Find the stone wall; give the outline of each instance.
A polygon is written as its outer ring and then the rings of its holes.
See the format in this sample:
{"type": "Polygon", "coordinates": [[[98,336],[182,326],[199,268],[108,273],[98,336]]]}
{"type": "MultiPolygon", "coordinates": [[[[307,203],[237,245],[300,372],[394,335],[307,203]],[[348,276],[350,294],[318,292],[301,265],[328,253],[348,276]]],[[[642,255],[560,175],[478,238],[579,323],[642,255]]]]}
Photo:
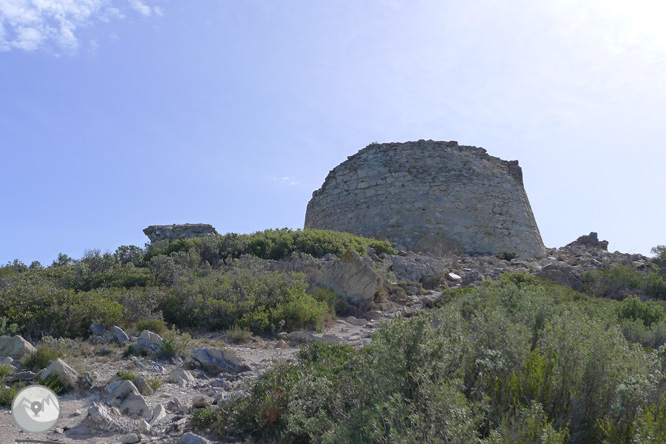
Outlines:
{"type": "Polygon", "coordinates": [[[349,232],[357,235],[390,240],[397,248],[441,254],[455,252],[458,247],[467,254],[477,253],[492,254],[502,251],[512,251],[523,257],[544,256],[545,249],[523,185],[522,171],[517,161],[505,161],[487,154],[486,149],[469,146],[459,146],[457,142],[444,142],[420,140],[416,142],[372,144],[350,157],[331,171],[320,189],[315,191],[307,207],[305,227],[349,232]]]}

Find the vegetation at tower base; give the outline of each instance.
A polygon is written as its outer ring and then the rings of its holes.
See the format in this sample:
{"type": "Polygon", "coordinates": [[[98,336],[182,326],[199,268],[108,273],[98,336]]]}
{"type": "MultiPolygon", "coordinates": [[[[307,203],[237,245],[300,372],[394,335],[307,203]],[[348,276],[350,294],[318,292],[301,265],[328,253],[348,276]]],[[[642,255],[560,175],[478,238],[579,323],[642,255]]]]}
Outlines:
{"type": "Polygon", "coordinates": [[[590,299],[570,289],[523,275],[505,275],[501,281],[449,294],[440,308],[408,319],[396,319],[379,330],[371,343],[359,351],[346,346],[315,343],[303,347],[296,361],[276,365],[249,389],[249,395],[197,415],[194,422],[200,427],[216,429],[221,438],[228,435],[278,443],[387,443],[391,442],[412,443],[658,443],[666,436],[666,346],[644,347],[639,343],[652,331],[666,328],[663,304],[630,298],[624,301],[590,299]]]}
{"type": "Polygon", "coordinates": [[[50,267],[26,266],[18,260],[0,268],[0,333],[19,333],[30,338],[38,338],[45,334],[66,337],[86,337],[92,321],[105,326],[133,326],[142,321],[158,319],[181,328],[225,329],[235,327],[265,334],[280,325],[287,330],[319,327],[331,316],[335,303],[327,292],[311,288],[316,275],[306,262],[330,254],[341,256],[346,250],[353,250],[365,255],[368,247],[377,252],[396,253],[389,243],[331,231],[275,229],[246,235],[240,234],[215,235],[173,242],[155,242],[145,251],[137,246],[121,246],[113,253],[102,253],[98,250],[89,251],[78,261],[62,255],[50,267]],[[295,255],[302,264],[300,270],[268,270],[264,262],[251,259],[287,260],[295,255]]]}

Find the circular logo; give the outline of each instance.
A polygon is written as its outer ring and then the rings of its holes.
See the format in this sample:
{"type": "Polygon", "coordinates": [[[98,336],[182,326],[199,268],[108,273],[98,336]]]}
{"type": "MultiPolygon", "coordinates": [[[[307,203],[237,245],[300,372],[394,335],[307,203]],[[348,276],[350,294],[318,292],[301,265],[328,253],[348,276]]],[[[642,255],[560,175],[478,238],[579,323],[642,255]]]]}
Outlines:
{"type": "Polygon", "coordinates": [[[48,388],[40,385],[32,385],[23,389],[17,394],[12,403],[11,411],[15,421],[25,432],[40,433],[50,430],[56,424],[60,416],[60,404],[56,394],[48,388]]]}

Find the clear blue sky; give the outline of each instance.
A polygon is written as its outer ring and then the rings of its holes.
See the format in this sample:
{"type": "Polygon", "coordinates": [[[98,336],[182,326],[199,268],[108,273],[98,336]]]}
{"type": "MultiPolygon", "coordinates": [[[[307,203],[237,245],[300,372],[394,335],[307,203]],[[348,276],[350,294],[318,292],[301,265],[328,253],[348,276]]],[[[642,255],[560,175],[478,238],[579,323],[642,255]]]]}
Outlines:
{"type": "Polygon", "coordinates": [[[664,183],[666,124],[666,5],[659,1],[565,0],[554,2],[523,0],[363,0],[199,0],[192,2],[161,0],[0,0],[0,264],[16,259],[50,264],[60,251],[79,259],[87,248],[113,251],[122,244],[145,245],[142,229],[151,224],[210,223],[222,233],[254,231],[280,227],[302,228],[308,199],[332,168],[371,142],[399,142],[422,139],[451,140],[486,148],[491,155],[520,162],[530,200],[546,246],[559,247],[592,230],[611,242],[609,249],[647,254],[652,246],[666,244],[664,183]]]}

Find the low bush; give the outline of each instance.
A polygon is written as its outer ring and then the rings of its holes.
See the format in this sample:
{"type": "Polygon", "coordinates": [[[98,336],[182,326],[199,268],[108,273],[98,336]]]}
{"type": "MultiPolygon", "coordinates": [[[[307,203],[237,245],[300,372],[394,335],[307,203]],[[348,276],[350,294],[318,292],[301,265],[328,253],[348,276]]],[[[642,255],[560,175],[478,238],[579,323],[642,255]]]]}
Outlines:
{"type": "Polygon", "coordinates": [[[628,296],[634,294],[640,294],[655,298],[666,299],[666,283],[661,275],[656,271],[652,270],[645,273],[633,270],[632,266],[618,265],[606,270],[592,271],[585,272],[583,275],[583,281],[588,292],[595,296],[600,297],[618,299],[623,299],[628,296]]]}
{"type": "Polygon", "coordinates": [[[306,292],[307,287],[303,275],[274,272],[259,271],[249,274],[239,271],[225,272],[221,270],[190,283],[181,283],[173,288],[170,295],[161,308],[166,320],[180,327],[192,327],[208,329],[228,329],[236,325],[241,328],[246,328],[256,333],[268,333],[282,321],[287,330],[306,328],[313,328],[322,323],[328,314],[328,305],[315,299],[306,292]]]}
{"type": "Polygon", "coordinates": [[[54,360],[65,355],[62,350],[44,345],[37,346],[37,351],[33,353],[23,360],[23,365],[26,369],[37,372],[45,368],[54,360]]]}
{"type": "Polygon", "coordinates": [[[191,336],[187,333],[182,333],[174,327],[172,330],[167,331],[163,336],[163,341],[160,347],[160,354],[166,358],[170,358],[176,356],[184,357],[189,350],[192,340],[191,336]]]}
{"type": "Polygon", "coordinates": [[[140,331],[148,330],[157,334],[162,335],[167,329],[166,325],[162,319],[144,319],[137,322],[135,326],[137,331],[142,332],[140,331]]]}
{"type": "Polygon", "coordinates": [[[610,300],[589,301],[576,296],[570,289],[512,275],[503,281],[456,293],[442,308],[407,319],[397,319],[377,330],[371,343],[359,351],[342,345],[307,344],[293,363],[281,363],[268,370],[248,391],[249,396],[233,400],[204,423],[222,435],[228,434],[261,442],[300,443],[476,442],[483,443],[636,443],[639,437],[659,432],[666,407],[662,389],[666,384],[666,346],[653,351],[628,343],[617,326],[619,322],[641,322],[647,318],[653,327],[660,325],[650,305],[637,308],[631,300],[624,305],[610,300]]]}

